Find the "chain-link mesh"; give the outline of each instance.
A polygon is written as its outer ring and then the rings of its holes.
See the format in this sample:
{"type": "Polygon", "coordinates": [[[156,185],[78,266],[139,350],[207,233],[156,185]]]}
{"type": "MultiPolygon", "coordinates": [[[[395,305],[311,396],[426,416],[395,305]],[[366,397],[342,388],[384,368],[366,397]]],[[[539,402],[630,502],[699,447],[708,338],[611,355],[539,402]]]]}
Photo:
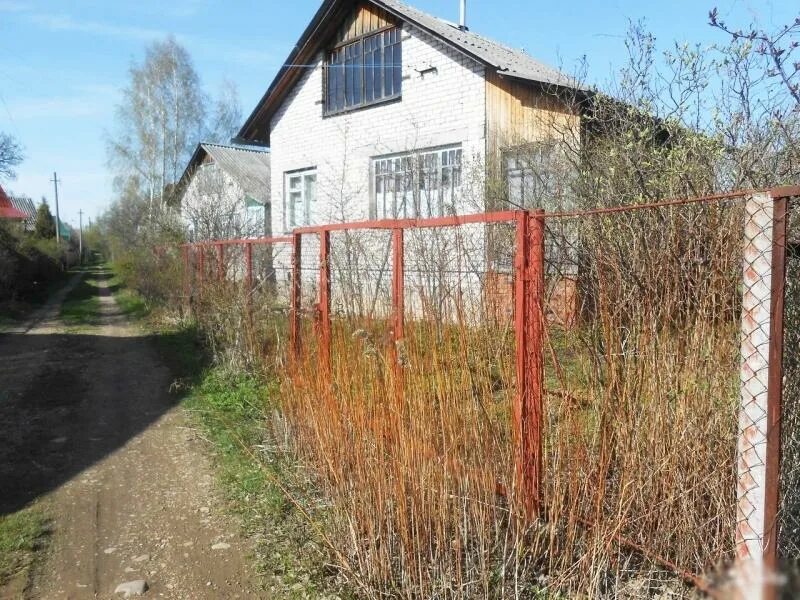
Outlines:
{"type": "Polygon", "coordinates": [[[563,585],[585,592],[587,583],[571,566],[580,560],[616,561],[613,581],[592,581],[591,595],[627,595],[637,588],[653,593],[681,594],[680,578],[705,580],[733,557],[735,520],[734,471],[737,432],[744,209],[741,201],[644,208],[618,212],[545,217],[545,370],[546,426],[545,500],[548,512],[559,517],[564,531],[551,542],[552,569],[564,576],[563,585]]]}

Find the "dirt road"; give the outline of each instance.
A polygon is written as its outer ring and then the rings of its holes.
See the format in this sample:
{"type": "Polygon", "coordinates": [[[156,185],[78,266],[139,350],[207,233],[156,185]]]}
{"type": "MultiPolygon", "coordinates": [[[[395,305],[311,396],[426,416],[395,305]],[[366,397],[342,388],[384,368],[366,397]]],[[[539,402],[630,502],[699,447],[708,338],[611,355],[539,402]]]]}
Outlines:
{"type": "Polygon", "coordinates": [[[9,514],[41,497],[54,526],[48,552],[24,582],[13,582],[0,596],[50,599],[119,598],[114,589],[122,582],[145,579],[150,588],[145,597],[193,599],[262,597],[244,557],[248,549],[237,535],[237,526],[226,519],[215,496],[211,467],[203,444],[169,389],[172,379],[150,341],[127,322],[111,296],[102,273],[100,324],[74,334],[59,324],[57,303],[45,311],[44,319],[27,331],[18,330],[0,336],[0,514],[9,514]]]}

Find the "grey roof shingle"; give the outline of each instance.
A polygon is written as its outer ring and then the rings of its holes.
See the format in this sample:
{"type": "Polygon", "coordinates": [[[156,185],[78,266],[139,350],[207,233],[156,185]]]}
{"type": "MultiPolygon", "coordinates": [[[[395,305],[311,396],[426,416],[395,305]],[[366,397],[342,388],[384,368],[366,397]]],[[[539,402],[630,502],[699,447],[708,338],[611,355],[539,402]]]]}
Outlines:
{"type": "Polygon", "coordinates": [[[26,226],[30,228],[34,227],[36,216],[36,206],[30,197],[24,196],[17,196],[11,195],[9,198],[13,206],[18,210],[26,214],[26,218],[24,220],[26,226]]]}
{"type": "Polygon", "coordinates": [[[262,203],[267,203],[270,199],[270,155],[268,151],[235,146],[207,143],[201,143],[200,147],[211,156],[217,165],[231,176],[242,188],[245,193],[252,199],[262,203]]]}
{"type": "Polygon", "coordinates": [[[523,51],[512,48],[468,30],[463,30],[454,24],[419,10],[397,0],[373,0],[379,5],[438,36],[482,62],[495,68],[501,73],[521,79],[548,84],[574,88],[580,87],[574,79],[531,57],[523,51]]]}

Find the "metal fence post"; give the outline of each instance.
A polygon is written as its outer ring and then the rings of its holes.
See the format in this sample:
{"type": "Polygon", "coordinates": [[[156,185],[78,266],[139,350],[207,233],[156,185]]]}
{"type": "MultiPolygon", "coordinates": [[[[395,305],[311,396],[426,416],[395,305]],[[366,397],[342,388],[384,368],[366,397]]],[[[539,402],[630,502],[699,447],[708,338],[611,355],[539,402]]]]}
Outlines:
{"type": "Polygon", "coordinates": [[[199,251],[198,269],[199,273],[199,280],[201,287],[205,280],[205,247],[202,243],[197,247],[199,251]]]}
{"type": "Polygon", "coordinates": [[[248,295],[252,291],[253,285],[253,275],[252,252],[252,243],[248,241],[245,245],[245,261],[246,263],[245,267],[246,271],[245,274],[245,278],[248,295]]]}
{"type": "Polygon", "coordinates": [[[404,338],[405,313],[404,304],[405,295],[404,286],[405,275],[404,262],[404,229],[395,227],[392,232],[392,244],[393,252],[392,275],[393,340],[392,356],[396,382],[400,393],[403,388],[403,366],[401,362],[401,345],[404,338]]]}
{"type": "Polygon", "coordinates": [[[183,284],[184,296],[187,303],[190,301],[191,289],[190,254],[189,256],[190,249],[188,245],[184,245],[181,247],[183,263],[183,284]]]}
{"type": "MultiPolygon", "coordinates": [[[[781,421],[783,393],[784,310],[786,271],[788,200],[787,196],[777,196],[773,194],[773,216],[771,280],[770,337],[768,388],[767,433],[766,448],[767,454],[765,478],[766,484],[764,536],[764,553],[765,566],[768,573],[777,571],[778,565],[777,543],[778,539],[778,519],[780,492],[781,421]]],[[[767,591],[768,596],[775,597],[772,585],[767,591]]]]}
{"type": "Polygon", "coordinates": [[[225,271],[224,252],[224,248],[222,243],[217,243],[216,246],[217,251],[218,271],[218,280],[222,282],[225,278],[225,271]]]}
{"type": "Polygon", "coordinates": [[[319,233],[320,252],[319,267],[319,306],[320,328],[320,361],[324,368],[330,373],[331,365],[331,326],[330,311],[331,305],[330,292],[331,288],[330,267],[330,231],[322,228],[319,233]]]}
{"type": "Polygon", "coordinates": [[[516,217],[515,293],[516,382],[517,386],[513,409],[516,491],[521,500],[527,518],[535,518],[541,511],[543,463],[542,451],[543,413],[543,346],[544,242],[544,212],[538,211],[532,215],[526,211],[519,211],[516,217]]]}
{"type": "Polygon", "coordinates": [[[292,272],[291,281],[290,304],[290,341],[292,362],[295,366],[299,363],[301,350],[301,302],[302,298],[301,277],[302,249],[302,235],[298,233],[292,233],[292,249],[291,266],[292,272]]]}

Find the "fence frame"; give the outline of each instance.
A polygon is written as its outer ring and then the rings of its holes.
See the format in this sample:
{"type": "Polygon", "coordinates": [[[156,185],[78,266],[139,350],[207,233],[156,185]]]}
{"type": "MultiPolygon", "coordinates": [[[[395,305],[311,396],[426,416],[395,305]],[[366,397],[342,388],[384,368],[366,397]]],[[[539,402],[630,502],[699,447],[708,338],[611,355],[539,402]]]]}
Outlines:
{"type": "MultiPolygon", "coordinates": [[[[747,190],[694,198],[681,198],[630,206],[557,213],[521,210],[414,219],[382,219],[297,227],[288,236],[206,241],[182,245],[187,272],[193,251],[201,285],[205,279],[205,249],[216,247],[219,279],[224,279],[224,245],[244,245],[247,290],[252,290],[252,245],[290,243],[291,253],[289,344],[292,365],[302,359],[302,236],[315,234],[319,239],[319,300],[316,308],[321,362],[327,376],[331,376],[331,296],[330,233],[339,231],[384,230],[391,231],[391,359],[400,395],[402,392],[403,372],[399,350],[405,336],[405,230],[448,227],[475,224],[509,223],[515,225],[514,286],[515,368],[516,382],[512,410],[515,485],[514,492],[521,497],[526,519],[542,517],[544,378],[545,221],[552,217],[576,217],[736,199],[744,200],[749,218],[761,211],[765,216],[763,227],[744,234],[746,244],[743,262],[745,293],[742,309],[742,345],[740,423],[738,446],[736,553],[737,561],[755,563],[759,584],[747,583],[748,597],[775,598],[776,588],[764,575],[777,568],[781,412],[783,377],[782,370],[788,198],[800,197],[800,185],[764,190],[747,190]],[[745,333],[746,323],[759,307],[767,311],[768,326],[754,348],[767,350],[758,356],[757,370],[767,369],[765,389],[753,393],[747,391],[747,382],[753,379],[745,349],[750,340],[745,333]],[[762,432],[760,418],[748,413],[749,402],[765,415],[762,432]],[[750,285],[759,289],[761,294],[748,298],[750,285]]],[[[705,581],[672,565],[675,571],[702,588],[705,581]]],[[[192,288],[187,278],[186,289],[192,288]]]]}

